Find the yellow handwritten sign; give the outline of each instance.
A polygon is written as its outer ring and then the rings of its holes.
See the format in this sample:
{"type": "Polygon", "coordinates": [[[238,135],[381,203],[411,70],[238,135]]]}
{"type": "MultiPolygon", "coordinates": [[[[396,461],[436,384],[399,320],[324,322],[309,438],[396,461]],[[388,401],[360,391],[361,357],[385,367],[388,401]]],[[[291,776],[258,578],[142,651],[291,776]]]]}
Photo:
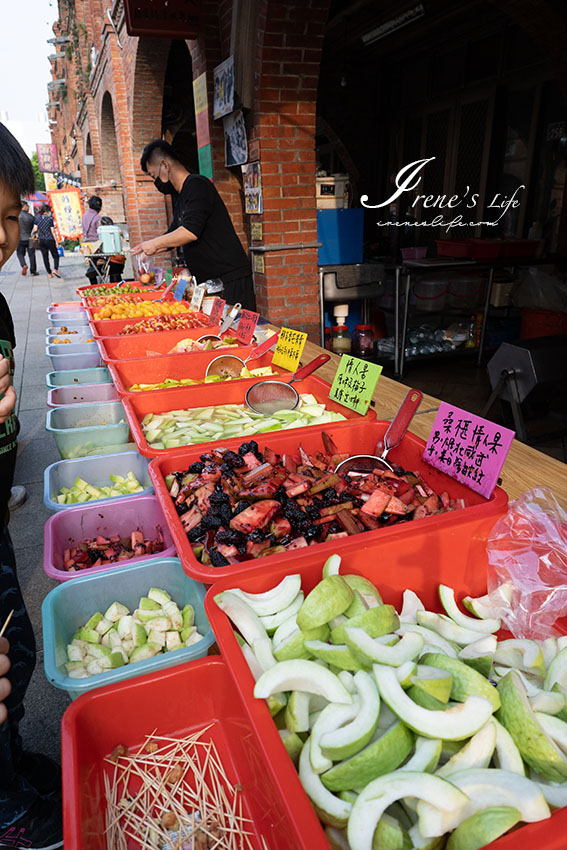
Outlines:
{"type": "Polygon", "coordinates": [[[307,337],[306,333],[283,327],[280,333],[277,345],[272,360],[273,364],[279,366],[288,371],[295,372],[299,366],[301,356],[307,337]]]}
{"type": "Polygon", "coordinates": [[[343,353],[329,393],[329,398],[344,406],[349,408],[362,415],[366,414],[378,380],[382,371],[382,366],[353,357],[343,353]]]}
{"type": "Polygon", "coordinates": [[[82,210],[80,192],[79,188],[68,188],[59,190],[49,191],[47,193],[53,212],[56,227],[60,238],[69,238],[73,239],[78,238],[82,235],[82,210]]]}

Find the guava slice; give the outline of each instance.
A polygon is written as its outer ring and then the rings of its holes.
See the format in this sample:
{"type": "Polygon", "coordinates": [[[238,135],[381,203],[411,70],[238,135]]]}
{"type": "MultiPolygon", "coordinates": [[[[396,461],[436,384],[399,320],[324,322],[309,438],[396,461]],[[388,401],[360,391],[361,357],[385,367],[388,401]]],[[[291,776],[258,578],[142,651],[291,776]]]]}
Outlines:
{"type": "MultiPolygon", "coordinates": [[[[243,601],[247,603],[258,616],[264,616],[271,615],[289,606],[293,601],[301,589],[301,576],[297,574],[285,576],[279,584],[267,591],[260,593],[249,593],[238,588],[232,588],[229,592],[240,597],[243,601]]],[[[215,600],[219,604],[216,597],[215,600]]]]}
{"type": "Polygon", "coordinates": [[[544,659],[546,670],[548,670],[551,663],[559,651],[558,640],[554,637],[550,637],[541,642],[541,649],[544,659]]]}
{"type": "Polygon", "coordinates": [[[413,747],[414,737],[412,733],[401,721],[397,722],[382,734],[375,735],[372,741],[355,755],[335,765],[321,776],[322,783],[331,791],[338,791],[361,788],[369,782],[384,773],[390,773],[405,760],[413,747]]]}
{"type": "Polygon", "coordinates": [[[554,716],[540,712],[536,712],[535,715],[540,725],[544,731],[561,750],[565,753],[567,750],[567,723],[560,719],[554,716]]]}
{"type": "Polygon", "coordinates": [[[384,813],[378,822],[372,840],[372,850],[411,850],[412,844],[409,834],[401,825],[397,819],[385,813],[384,813]]]}
{"type": "Polygon", "coordinates": [[[420,771],[428,773],[434,773],[440,758],[442,750],[442,741],[439,739],[434,739],[417,736],[415,743],[415,751],[404,765],[397,770],[410,771],[420,771]]]}
{"type": "Polygon", "coordinates": [[[257,698],[268,698],[271,694],[283,691],[304,691],[322,696],[330,702],[335,702],[348,704],[352,703],[352,697],[344,687],[336,675],[324,667],[312,661],[299,659],[279,662],[268,670],[263,673],[256,683],[253,694],[257,698]]]}
{"type": "Polygon", "coordinates": [[[323,755],[332,760],[344,760],[358,752],[367,745],[376,731],[380,710],[380,700],[377,688],[372,676],[364,671],[355,673],[354,681],[358,696],[359,709],[350,721],[331,731],[324,731],[320,738],[320,745],[323,755]]]}
{"type": "Polygon", "coordinates": [[[347,834],[351,850],[372,850],[372,842],[375,829],[385,810],[391,803],[402,798],[411,796],[426,800],[451,811],[463,809],[468,800],[467,796],[451,783],[430,774],[409,771],[390,773],[382,776],[370,782],[361,792],[353,805],[348,824],[347,834]]]}
{"type": "Polygon", "coordinates": [[[308,732],[311,727],[310,720],[310,712],[316,710],[314,703],[315,699],[314,695],[303,691],[293,691],[289,696],[286,707],[285,718],[286,728],[290,731],[300,733],[308,732]]]}
{"type": "Polygon", "coordinates": [[[418,706],[431,711],[444,711],[448,708],[447,704],[439,700],[421,688],[411,685],[407,690],[407,694],[418,706]]]}
{"type": "Polygon", "coordinates": [[[406,661],[413,661],[419,656],[424,644],[422,636],[410,631],[402,637],[400,641],[391,646],[375,640],[362,628],[356,628],[349,625],[344,626],[344,635],[346,644],[354,656],[365,665],[369,666],[373,663],[380,663],[398,667],[406,661]]]}
{"type": "Polygon", "coordinates": [[[304,642],[305,649],[312,655],[340,669],[355,672],[363,669],[363,665],[357,660],[346,645],[331,645],[322,641],[315,640],[304,642]]]}
{"type": "Polygon", "coordinates": [[[564,692],[567,692],[567,647],[557,653],[550,663],[545,676],[543,686],[546,691],[551,691],[554,685],[559,685],[564,692]]]}
{"type": "Polygon", "coordinates": [[[313,803],[320,818],[327,824],[340,829],[346,827],[352,810],[352,805],[336,796],[323,785],[319,776],[312,768],[310,758],[310,748],[308,739],[302,750],[299,759],[299,777],[305,791],[313,803]]]}
{"type": "Polygon", "coordinates": [[[496,767],[511,772],[521,775],[525,775],[525,766],[521,755],[512,737],[505,727],[494,717],[489,721],[494,725],[496,732],[495,750],[493,758],[496,767]]]}
{"type": "Polygon", "coordinates": [[[417,672],[417,663],[414,661],[406,661],[398,667],[394,668],[396,679],[404,690],[410,688],[412,678],[417,672]]]}
{"type": "Polygon", "coordinates": [[[444,615],[428,611],[418,611],[416,616],[418,624],[431,630],[438,633],[447,640],[460,646],[468,645],[478,640],[479,636],[478,632],[458,625],[450,618],[444,615]]]}
{"type": "Polygon", "coordinates": [[[468,742],[441,767],[436,771],[436,775],[447,778],[453,773],[470,768],[487,768],[492,758],[496,743],[496,730],[491,718],[484,727],[477,732],[468,742]]]}
{"type": "Polygon", "coordinates": [[[455,828],[466,819],[475,813],[494,806],[511,806],[520,810],[521,820],[529,823],[545,819],[551,815],[543,794],[537,785],[526,777],[498,769],[469,769],[452,773],[448,781],[466,794],[469,800],[460,811],[450,812],[428,801],[418,803],[418,824],[421,834],[425,836],[439,836],[455,828]]]}
{"type": "Polygon", "coordinates": [[[342,624],[332,629],[331,634],[331,641],[336,644],[341,644],[345,642],[345,629],[348,627],[358,627],[364,630],[372,639],[380,636],[394,632],[399,626],[399,620],[397,612],[393,606],[384,604],[366,610],[359,614],[348,619],[342,624]]]}
{"type": "Polygon", "coordinates": [[[341,560],[341,556],[337,554],[332,554],[326,561],[323,567],[322,574],[322,578],[325,578],[331,575],[338,575],[340,571],[341,560]]]}
{"type": "Polygon", "coordinates": [[[509,581],[501,585],[491,594],[487,594],[481,597],[474,598],[469,596],[464,597],[462,601],[464,607],[477,617],[482,619],[486,619],[500,616],[499,612],[501,607],[507,610],[510,606],[514,590],[513,582],[509,581]]]}
{"type": "Polygon", "coordinates": [[[476,694],[468,696],[463,704],[440,711],[430,711],[419,706],[405,693],[397,681],[393,668],[374,664],[373,670],[381,697],[396,715],[413,730],[424,737],[458,740],[472,736],[485,724],[492,714],[493,707],[489,700],[476,694]]]}
{"type": "Polygon", "coordinates": [[[457,657],[457,652],[455,648],[451,643],[436,632],[428,628],[418,625],[410,623],[401,623],[399,628],[395,631],[402,636],[409,632],[419,633],[423,638],[425,645],[432,645],[442,652],[451,657],[457,657]]]}
{"type": "Polygon", "coordinates": [[[297,623],[300,629],[312,629],[325,624],[333,618],[343,613],[351,604],[353,597],[353,591],[340,575],[330,575],[319,582],[306,597],[297,615],[297,623]]]}
{"type": "Polygon", "coordinates": [[[545,676],[545,664],[542,652],[536,641],[528,639],[508,639],[510,640],[499,641],[497,647],[494,658],[495,664],[504,665],[510,668],[514,668],[543,677],[545,676]]]}
{"type": "Polygon", "coordinates": [[[562,808],[567,806],[567,783],[551,783],[546,781],[534,771],[530,769],[530,777],[532,781],[537,783],[543,794],[548,804],[554,808],[562,808]]]}
{"type": "Polygon", "coordinates": [[[501,620],[497,618],[489,618],[481,620],[468,616],[461,612],[456,603],[453,588],[440,583],[438,590],[440,600],[447,615],[459,626],[484,634],[489,634],[498,631],[501,626],[501,620]]]}
{"type": "MultiPolygon", "coordinates": [[[[264,670],[252,648],[244,641],[241,645],[241,649],[255,681],[261,676],[264,670]]],[[[267,701],[269,711],[273,717],[286,706],[287,698],[284,693],[276,693],[269,697],[267,701]]]]}
{"type": "Polygon", "coordinates": [[[416,616],[418,611],[424,611],[426,608],[416,593],[412,590],[406,589],[403,594],[403,601],[401,613],[399,615],[400,623],[409,623],[416,624],[417,620],[416,616]]]}
{"type": "Polygon", "coordinates": [[[452,673],[453,680],[450,698],[461,702],[471,695],[479,695],[490,701],[495,712],[500,706],[500,698],[497,690],[486,678],[463,662],[455,658],[450,658],[440,653],[429,653],[422,659],[424,663],[452,673]]]}
{"type": "Polygon", "coordinates": [[[277,628],[272,636],[273,648],[277,649],[279,645],[283,643],[287,638],[298,630],[296,615],[293,615],[288,618],[277,628]]]}
{"type": "Polygon", "coordinates": [[[443,704],[447,704],[452,690],[452,675],[449,671],[440,669],[426,664],[418,664],[416,674],[411,677],[411,682],[413,686],[425,692],[443,704]]]}
{"type": "Polygon", "coordinates": [[[296,616],[303,603],[304,595],[302,591],[300,591],[290,605],[283,609],[271,615],[265,616],[261,616],[260,619],[268,634],[273,634],[279,626],[291,617],[296,616]]]}
{"type": "Polygon", "coordinates": [[[497,637],[491,634],[482,637],[476,641],[463,647],[458,654],[458,658],[465,663],[487,678],[489,677],[492,667],[497,644],[497,637]]]}
{"type": "Polygon", "coordinates": [[[225,612],[232,622],[241,633],[248,644],[252,645],[255,640],[263,639],[268,636],[266,630],[259,617],[246,601],[240,596],[231,590],[227,590],[215,596],[214,600],[220,609],[225,612]]]}
{"type": "Polygon", "coordinates": [[[542,690],[532,697],[528,697],[531,707],[536,713],[540,712],[551,715],[558,715],[565,708],[566,702],[565,695],[559,691],[548,691],[542,690]]]}
{"type": "Polygon", "coordinates": [[[518,809],[510,806],[492,806],[468,817],[450,834],[446,846],[446,850],[479,850],[498,838],[518,823],[521,819],[521,815],[518,809]]]}
{"type": "Polygon", "coordinates": [[[545,732],[531,707],[522,681],[515,671],[510,671],[497,685],[501,700],[501,705],[497,718],[511,735],[524,761],[536,770],[543,778],[552,782],[561,782],[567,780],[567,758],[545,732]]]}
{"type": "Polygon", "coordinates": [[[327,734],[332,734],[351,721],[358,715],[360,707],[359,701],[355,700],[351,705],[342,705],[330,703],[323,709],[312,726],[311,733],[309,740],[311,766],[316,773],[320,774],[332,767],[334,761],[322,752],[321,745],[321,737],[327,734]]]}
{"type": "MultiPolygon", "coordinates": [[[[383,604],[382,598],[378,590],[370,580],[362,576],[355,574],[347,574],[342,577],[354,593],[358,592],[364,605],[368,608],[376,607],[383,604]]],[[[348,616],[352,616],[348,609],[344,612],[348,616]]]]}
{"type": "Polygon", "coordinates": [[[297,733],[289,731],[288,729],[282,729],[278,731],[288,754],[295,765],[297,765],[301,751],[303,747],[303,742],[297,733]]]}

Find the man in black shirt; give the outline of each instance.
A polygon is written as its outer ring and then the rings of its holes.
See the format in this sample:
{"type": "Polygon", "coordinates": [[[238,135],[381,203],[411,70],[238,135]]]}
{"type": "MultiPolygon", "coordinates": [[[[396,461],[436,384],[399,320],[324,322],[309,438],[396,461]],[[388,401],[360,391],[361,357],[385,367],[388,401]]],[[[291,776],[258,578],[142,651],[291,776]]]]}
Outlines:
{"type": "Polygon", "coordinates": [[[202,175],[191,173],[180,163],[171,145],[162,140],[155,140],[145,147],[141,160],[142,170],[151,176],[158,191],[173,195],[180,222],[178,227],[163,235],[143,242],[131,250],[133,255],[144,253],[150,256],[182,245],[186,265],[199,282],[214,278],[222,279],[224,286],[224,298],[229,304],[239,302],[247,309],[255,310],[255,298],[249,260],[235,231],[227,209],[218,192],[210,180],[202,175]]]}
{"type": "Polygon", "coordinates": [[[28,267],[26,263],[26,251],[28,252],[30,261],[30,272],[32,276],[37,276],[35,248],[30,247],[29,242],[34,225],[34,216],[29,213],[29,204],[23,203],[19,217],[20,233],[20,237],[16,252],[22,269],[22,275],[26,275],[28,267]]]}

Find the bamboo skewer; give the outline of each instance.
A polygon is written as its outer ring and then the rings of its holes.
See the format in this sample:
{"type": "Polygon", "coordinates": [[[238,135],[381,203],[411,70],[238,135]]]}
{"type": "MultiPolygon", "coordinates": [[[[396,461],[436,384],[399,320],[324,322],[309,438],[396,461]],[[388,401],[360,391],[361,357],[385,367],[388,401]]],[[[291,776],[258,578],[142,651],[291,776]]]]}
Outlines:
{"type": "Polygon", "coordinates": [[[0,638],[2,637],[14,613],[15,608],[14,610],[13,608],[8,615],[0,631],[0,638]]]}

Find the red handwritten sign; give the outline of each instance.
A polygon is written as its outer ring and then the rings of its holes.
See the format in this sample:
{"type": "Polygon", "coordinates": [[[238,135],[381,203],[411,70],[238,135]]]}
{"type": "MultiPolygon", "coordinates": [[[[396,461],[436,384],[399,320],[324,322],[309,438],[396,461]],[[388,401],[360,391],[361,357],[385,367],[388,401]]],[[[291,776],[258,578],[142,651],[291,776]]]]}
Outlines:
{"type": "Polygon", "coordinates": [[[242,308],[236,335],[237,339],[244,345],[250,344],[259,319],[259,313],[243,309],[242,308]]]}
{"type": "Polygon", "coordinates": [[[509,451],[515,432],[452,405],[442,402],[436,416],[423,456],[423,460],[479,493],[487,498],[491,495],[509,451]]]}
{"type": "Polygon", "coordinates": [[[212,325],[216,325],[220,324],[220,322],[226,301],[218,297],[215,297],[212,307],[210,315],[210,321],[212,325]]]}

